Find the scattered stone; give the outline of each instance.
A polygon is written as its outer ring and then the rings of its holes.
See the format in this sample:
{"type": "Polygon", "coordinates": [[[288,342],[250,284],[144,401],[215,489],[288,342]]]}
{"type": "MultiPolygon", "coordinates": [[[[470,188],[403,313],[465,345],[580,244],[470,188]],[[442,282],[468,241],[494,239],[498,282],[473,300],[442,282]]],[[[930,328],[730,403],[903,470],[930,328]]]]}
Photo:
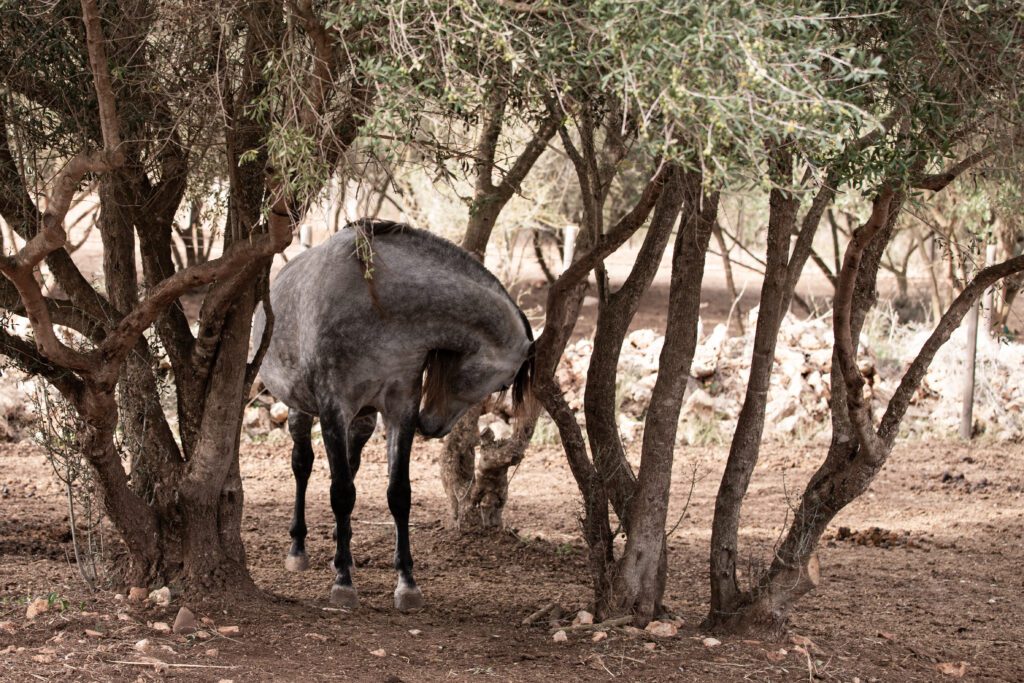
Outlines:
{"type": "Polygon", "coordinates": [[[240,626],[223,626],[216,629],[218,633],[223,636],[235,636],[240,635],[240,626]]]}
{"type": "Polygon", "coordinates": [[[219,656],[219,650],[216,648],[209,648],[204,651],[204,655],[208,657],[215,657],[219,656]]]}
{"type": "Polygon", "coordinates": [[[381,649],[374,650],[370,652],[371,655],[379,657],[385,657],[387,653],[385,649],[383,648],[379,648],[381,649]]]}
{"type": "Polygon", "coordinates": [[[195,633],[197,629],[196,618],[192,611],[183,605],[179,610],[177,615],[174,621],[172,629],[175,634],[184,635],[195,633]]]}
{"type": "Polygon", "coordinates": [[[45,598],[36,598],[29,603],[26,609],[25,617],[29,620],[33,620],[40,614],[47,612],[49,609],[49,601],[45,598]]]}
{"type": "Polygon", "coordinates": [[[276,424],[281,425],[288,421],[289,409],[287,405],[282,402],[276,402],[270,407],[269,412],[271,420],[276,424]]]}
{"type": "Polygon", "coordinates": [[[552,638],[554,642],[568,642],[568,636],[565,630],[559,630],[553,634],[552,638]]]}
{"type": "Polygon", "coordinates": [[[89,629],[85,629],[84,633],[87,637],[96,638],[100,638],[105,635],[101,632],[89,629]]]}
{"type": "Polygon", "coordinates": [[[708,648],[712,648],[721,645],[721,641],[715,638],[711,637],[707,637],[702,640],[703,645],[708,648]]]}
{"type": "Polygon", "coordinates": [[[656,643],[652,642],[647,642],[643,644],[643,648],[646,650],[652,651],[656,649],[656,643]]]}
{"type": "Polygon", "coordinates": [[[776,663],[780,662],[784,660],[788,654],[787,650],[781,648],[776,651],[770,651],[766,652],[766,658],[771,662],[776,663]]]}
{"type": "Polygon", "coordinates": [[[11,634],[15,633],[15,624],[11,621],[0,621],[0,632],[11,634]]]}
{"type": "Polygon", "coordinates": [[[143,652],[147,651],[151,646],[151,641],[145,638],[138,641],[133,645],[134,649],[138,651],[143,652]]]}
{"type": "Polygon", "coordinates": [[[652,635],[659,637],[674,637],[678,632],[678,627],[674,624],[670,622],[664,622],[656,620],[650,622],[645,629],[645,631],[652,635]]]}
{"type": "Polygon", "coordinates": [[[145,587],[131,587],[129,593],[128,598],[130,602],[141,603],[146,599],[149,593],[145,587]]]}
{"type": "Polygon", "coordinates": [[[157,606],[166,607],[170,605],[171,601],[170,589],[166,585],[164,587],[151,591],[148,596],[150,602],[157,606]]]}
{"type": "Polygon", "coordinates": [[[123,602],[126,598],[125,594],[119,593],[115,593],[114,598],[115,602],[123,602]]]}
{"type": "Polygon", "coordinates": [[[167,623],[163,622],[154,622],[152,625],[152,629],[160,633],[171,633],[172,629],[167,623]]]}
{"type": "Polygon", "coordinates": [[[966,673],[968,664],[964,661],[958,662],[946,662],[937,664],[936,667],[939,672],[945,675],[958,678],[962,678],[966,673]]]}
{"type": "Polygon", "coordinates": [[[813,642],[808,637],[800,635],[792,635],[790,640],[794,645],[801,646],[806,648],[810,648],[814,646],[813,642]]]}
{"type": "Polygon", "coordinates": [[[419,629],[411,629],[407,632],[414,636],[418,636],[423,632],[419,629]]]}
{"type": "Polygon", "coordinates": [[[592,642],[600,642],[608,638],[608,633],[605,631],[598,631],[593,634],[592,638],[592,642]]]}
{"type": "Polygon", "coordinates": [[[577,614],[572,623],[574,626],[581,625],[588,625],[594,623],[594,615],[586,610],[580,610],[577,614]]]}

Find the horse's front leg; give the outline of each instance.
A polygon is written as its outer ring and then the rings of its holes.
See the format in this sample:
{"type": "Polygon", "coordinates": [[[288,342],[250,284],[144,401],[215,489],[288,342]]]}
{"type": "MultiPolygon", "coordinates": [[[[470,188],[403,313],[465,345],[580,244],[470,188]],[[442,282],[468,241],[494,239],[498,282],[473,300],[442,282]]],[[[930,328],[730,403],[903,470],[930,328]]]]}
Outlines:
{"type": "Polygon", "coordinates": [[[331,602],[341,607],[352,608],[358,606],[358,594],[353,585],[351,573],[353,565],[350,547],[352,533],[351,526],[351,516],[356,498],[356,491],[347,455],[347,422],[334,412],[323,411],[321,415],[322,432],[331,472],[330,500],[336,523],[336,552],[333,565],[337,573],[330,595],[331,602]]]}
{"type": "Polygon", "coordinates": [[[398,573],[398,581],[395,593],[395,605],[398,610],[403,612],[423,608],[423,596],[413,577],[413,561],[410,548],[409,533],[409,519],[411,507],[411,489],[409,473],[411,448],[415,431],[416,418],[414,413],[387,425],[387,443],[389,474],[389,485],[387,491],[388,504],[394,520],[396,531],[395,567],[398,573]]]}

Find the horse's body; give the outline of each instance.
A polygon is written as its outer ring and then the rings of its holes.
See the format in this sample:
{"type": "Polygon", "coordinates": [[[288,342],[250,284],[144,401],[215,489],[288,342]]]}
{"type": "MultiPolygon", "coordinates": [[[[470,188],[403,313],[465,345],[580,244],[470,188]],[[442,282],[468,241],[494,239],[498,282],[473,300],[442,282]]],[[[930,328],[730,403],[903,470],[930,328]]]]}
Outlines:
{"type": "MultiPolygon", "coordinates": [[[[295,511],[290,532],[293,541],[285,565],[290,569],[306,569],[304,499],[313,459],[310,437],[313,416],[319,416],[332,475],[331,502],[336,521],[335,581],[331,591],[332,602],[351,607],[358,603],[351,578],[350,517],[355,500],[354,477],[359,467],[360,453],[381,413],[386,427],[389,470],[388,502],[396,524],[396,568],[400,574],[394,600],[401,611],[421,607],[423,598],[413,579],[408,534],[410,505],[409,456],[415,430],[431,437],[445,436],[465,410],[492,393],[516,384],[514,397],[520,398],[528,388],[532,340],[529,324],[495,277],[458,247],[431,234],[394,223],[362,221],[290,261],[269,288],[275,321],[272,337],[260,372],[271,393],[290,407],[289,427],[293,440],[292,468],[296,479],[295,511]],[[366,259],[365,241],[357,245],[357,230],[367,237],[373,256],[366,259]]],[[[253,339],[260,340],[266,320],[261,309],[254,322],[253,339]]]]}

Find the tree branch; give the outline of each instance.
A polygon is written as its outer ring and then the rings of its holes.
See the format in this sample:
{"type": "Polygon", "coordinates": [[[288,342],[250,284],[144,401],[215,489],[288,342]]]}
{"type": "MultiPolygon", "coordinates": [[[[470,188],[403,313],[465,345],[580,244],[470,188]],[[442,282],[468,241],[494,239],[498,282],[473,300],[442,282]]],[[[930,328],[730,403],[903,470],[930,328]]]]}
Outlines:
{"type": "Polygon", "coordinates": [[[573,262],[567,270],[559,277],[551,288],[551,292],[559,292],[566,291],[585,278],[592,269],[618,248],[643,225],[658,199],[664,186],[669,166],[662,163],[644,189],[643,193],[632,209],[624,216],[606,233],[600,236],[592,248],[573,262]]]}
{"type": "Polygon", "coordinates": [[[900,384],[891,398],[878,430],[878,434],[887,447],[891,448],[897,435],[899,426],[914,394],[920,385],[935,355],[959,326],[963,318],[977,302],[987,289],[1002,279],[1024,271],[1024,254],[981,270],[956,298],[947,310],[905,373],[900,384]]]}
{"type": "Polygon", "coordinates": [[[884,457],[883,447],[871,423],[868,405],[864,402],[863,391],[864,380],[856,364],[856,348],[853,343],[852,322],[853,297],[862,256],[871,241],[887,224],[894,191],[886,185],[875,199],[871,215],[866,223],[855,230],[847,249],[837,283],[833,317],[835,348],[842,376],[847,389],[846,396],[847,407],[866,458],[872,463],[884,457]]]}
{"type": "Polygon", "coordinates": [[[968,156],[944,171],[936,174],[918,175],[913,182],[913,188],[937,192],[945,188],[965,171],[993,154],[996,148],[993,144],[981,150],[968,156]]]}

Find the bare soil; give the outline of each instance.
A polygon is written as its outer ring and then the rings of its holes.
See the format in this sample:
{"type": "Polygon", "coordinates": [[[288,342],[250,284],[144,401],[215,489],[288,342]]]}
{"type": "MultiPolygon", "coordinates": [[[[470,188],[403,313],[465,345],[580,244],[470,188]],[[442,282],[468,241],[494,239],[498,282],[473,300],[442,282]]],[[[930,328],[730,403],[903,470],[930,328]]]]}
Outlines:
{"type": "MultiPolygon", "coordinates": [[[[589,633],[570,633],[567,643],[554,642],[548,624],[521,626],[522,619],[546,602],[557,602],[569,617],[586,606],[591,592],[576,519],[581,505],[559,448],[535,445],[512,480],[506,532],[492,536],[462,535],[442,527],[446,505],[437,472],[439,444],[418,442],[414,449],[412,538],[417,576],[428,603],[422,612],[405,616],[393,610],[392,529],[386,503],[386,465],[383,444],[376,439],[367,447],[359,477],[353,541],[361,606],[352,613],[327,609],[332,549],[327,468],[320,449],[309,495],[310,571],[290,574],[283,567],[292,497],[288,442],[244,445],[245,535],[252,576],[263,593],[230,595],[198,603],[176,596],[169,608],[128,603],[109,590],[90,592],[66,558],[70,551],[64,500],[43,456],[27,444],[0,446],[0,680],[177,680],[514,681],[571,680],[701,681],[782,680],[892,681],[949,680],[937,665],[966,663],[966,680],[1024,681],[1024,467],[1024,449],[1015,445],[902,444],[869,493],[840,515],[821,550],[823,584],[798,604],[789,635],[811,640],[802,653],[790,637],[774,642],[723,638],[719,646],[705,647],[699,625],[707,607],[707,552],[714,495],[726,454],[726,448],[679,448],[674,475],[672,521],[681,515],[696,471],[696,481],[689,507],[670,537],[670,570],[667,603],[684,623],[675,637],[659,638],[617,627],[596,644],[589,633]],[[151,628],[152,622],[172,623],[182,603],[210,621],[208,637],[165,635],[151,628]],[[52,594],[54,607],[30,622],[25,618],[26,600],[52,594]],[[239,635],[216,635],[214,626],[239,626],[239,635]],[[133,647],[142,638],[151,642],[146,652],[133,647]]],[[[825,451],[824,444],[767,445],[743,513],[742,542],[748,576],[766,564],[792,503],[825,451]]]]}

